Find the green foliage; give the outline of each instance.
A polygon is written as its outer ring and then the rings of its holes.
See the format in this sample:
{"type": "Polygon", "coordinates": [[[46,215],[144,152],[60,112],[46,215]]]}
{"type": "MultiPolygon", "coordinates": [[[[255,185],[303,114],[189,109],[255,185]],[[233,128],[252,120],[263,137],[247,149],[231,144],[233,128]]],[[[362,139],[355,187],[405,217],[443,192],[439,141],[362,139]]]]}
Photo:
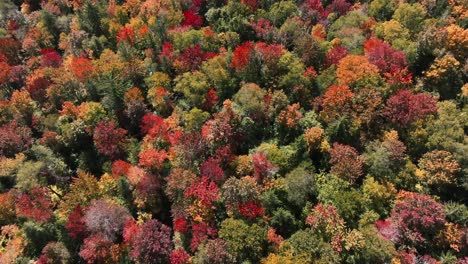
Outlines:
{"type": "Polygon", "coordinates": [[[237,262],[249,261],[254,262],[258,261],[264,254],[267,246],[266,239],[267,229],[256,224],[249,225],[241,220],[237,220],[230,218],[228,218],[221,223],[221,228],[219,231],[219,236],[227,242],[227,246],[228,252],[234,256],[237,262]]]}

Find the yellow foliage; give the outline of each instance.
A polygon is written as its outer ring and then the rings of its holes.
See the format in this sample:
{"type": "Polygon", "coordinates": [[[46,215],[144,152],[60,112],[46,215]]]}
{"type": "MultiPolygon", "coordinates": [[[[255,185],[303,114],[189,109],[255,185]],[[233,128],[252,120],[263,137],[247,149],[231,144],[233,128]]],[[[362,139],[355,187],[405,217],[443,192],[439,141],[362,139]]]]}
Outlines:
{"type": "Polygon", "coordinates": [[[101,194],[99,186],[98,181],[94,176],[80,169],[76,172],[78,177],[74,178],[70,186],[70,191],[64,196],[62,201],[58,207],[58,214],[61,219],[66,219],[70,213],[74,210],[77,205],[84,207],[88,206],[91,201],[97,198],[101,198],[101,194]]]}
{"type": "Polygon", "coordinates": [[[432,79],[437,80],[441,78],[448,72],[460,66],[460,61],[456,60],[454,56],[448,54],[441,58],[437,58],[434,62],[430,67],[429,70],[424,72],[425,76],[429,79],[432,79]]]}
{"type": "Polygon", "coordinates": [[[468,57],[468,29],[463,29],[463,28],[458,26],[458,25],[453,24],[449,26],[446,29],[448,35],[447,42],[447,48],[454,53],[456,57],[461,58],[466,58],[467,55],[468,57]]]}
{"type": "Polygon", "coordinates": [[[13,176],[26,159],[24,154],[23,153],[15,154],[15,158],[1,158],[0,161],[0,177],[6,177],[13,176]]]}

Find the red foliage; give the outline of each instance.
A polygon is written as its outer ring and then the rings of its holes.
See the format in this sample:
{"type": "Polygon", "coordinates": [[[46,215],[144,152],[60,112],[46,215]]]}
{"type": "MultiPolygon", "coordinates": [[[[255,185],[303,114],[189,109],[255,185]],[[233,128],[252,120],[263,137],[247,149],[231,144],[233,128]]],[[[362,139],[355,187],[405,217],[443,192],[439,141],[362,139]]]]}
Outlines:
{"type": "Polygon", "coordinates": [[[125,224],[123,231],[123,238],[125,243],[128,244],[132,244],[134,240],[135,236],[139,231],[140,229],[140,225],[139,227],[134,219],[129,219],[125,224]]]}
{"type": "Polygon", "coordinates": [[[56,68],[61,66],[62,62],[62,58],[59,53],[52,49],[42,49],[41,52],[42,55],[41,66],[46,67],[54,67],[56,68]]]}
{"type": "Polygon", "coordinates": [[[348,181],[353,184],[363,173],[362,170],[363,162],[358,153],[353,147],[336,143],[335,142],[329,152],[331,156],[330,162],[332,166],[330,172],[335,175],[348,181]]]}
{"type": "Polygon", "coordinates": [[[123,155],[124,151],[124,145],[127,139],[126,137],[127,131],[124,129],[117,127],[115,122],[106,120],[98,123],[95,128],[93,138],[96,147],[99,153],[104,155],[112,159],[115,159],[123,155]]]}
{"type": "Polygon", "coordinates": [[[172,64],[172,62],[174,59],[174,53],[173,55],[174,49],[173,44],[169,42],[165,42],[162,46],[162,50],[159,56],[159,60],[161,63],[172,64]]]}
{"type": "Polygon", "coordinates": [[[389,44],[379,39],[371,38],[364,43],[365,55],[369,61],[378,67],[381,72],[386,73],[390,72],[392,70],[402,69],[407,66],[405,54],[401,51],[396,50],[392,48],[389,44]]]}
{"type": "Polygon", "coordinates": [[[81,239],[85,237],[86,233],[86,225],[84,221],[84,212],[80,205],[77,205],[73,211],[68,217],[68,220],[65,226],[65,227],[68,231],[70,236],[75,239],[81,239]]]}
{"type": "Polygon", "coordinates": [[[199,15],[194,13],[194,12],[188,10],[183,12],[184,18],[183,22],[182,20],[182,25],[186,26],[190,26],[196,29],[200,28],[202,26],[203,22],[202,16],[199,15]]]}
{"type": "Polygon", "coordinates": [[[180,131],[173,131],[170,127],[169,123],[161,117],[153,114],[149,113],[142,117],[142,122],[140,126],[142,133],[147,135],[154,139],[161,139],[167,142],[172,144],[176,144],[182,135],[180,131]]]}
{"type": "Polygon", "coordinates": [[[160,170],[163,166],[165,161],[169,158],[168,153],[164,150],[151,149],[147,149],[139,154],[139,165],[146,168],[160,170]]]}
{"type": "Polygon", "coordinates": [[[398,241],[399,237],[399,235],[398,231],[393,225],[391,221],[387,220],[380,220],[376,222],[375,225],[380,235],[384,238],[393,242],[394,242],[398,241]]]}
{"type": "Polygon", "coordinates": [[[184,218],[178,218],[174,219],[174,231],[180,232],[184,234],[188,232],[189,230],[188,223],[186,219],[184,218]]]}
{"type": "Polygon", "coordinates": [[[257,0],[241,0],[240,2],[245,5],[249,7],[253,10],[256,10],[257,9],[258,5],[259,4],[257,0]]]}
{"type": "Polygon", "coordinates": [[[387,102],[385,107],[384,114],[387,119],[391,122],[400,126],[405,126],[419,119],[422,119],[429,115],[437,112],[437,108],[436,99],[429,95],[425,94],[414,94],[409,90],[404,90],[391,97],[387,102]]]}
{"type": "Polygon", "coordinates": [[[9,80],[10,74],[12,70],[12,67],[7,63],[1,60],[1,56],[0,58],[0,85],[6,84],[9,80]]]}
{"type": "Polygon", "coordinates": [[[220,193],[218,188],[215,183],[205,176],[202,176],[201,180],[193,183],[184,191],[184,196],[188,198],[193,198],[199,200],[203,205],[207,207],[211,207],[215,201],[220,200],[220,193]]]}
{"type": "Polygon", "coordinates": [[[245,68],[248,64],[250,60],[250,56],[253,46],[252,42],[245,42],[238,46],[237,46],[233,53],[232,61],[231,62],[230,66],[236,69],[237,70],[241,70],[245,68]]]}
{"type": "Polygon", "coordinates": [[[203,107],[205,109],[209,109],[214,106],[218,103],[218,99],[219,97],[217,92],[215,89],[211,88],[207,93],[205,96],[205,101],[203,107]]]}
{"type": "Polygon", "coordinates": [[[254,153],[256,154],[252,154],[252,160],[254,167],[254,175],[253,175],[257,181],[261,180],[265,177],[271,176],[273,174],[278,170],[278,167],[270,163],[264,154],[265,153],[254,153]]]}
{"type": "Polygon", "coordinates": [[[78,80],[82,82],[83,82],[93,73],[94,69],[91,60],[88,59],[83,57],[74,57],[71,62],[70,67],[70,69],[78,80]]]}
{"type": "Polygon", "coordinates": [[[207,223],[203,222],[199,223],[196,223],[192,224],[192,238],[190,244],[190,249],[193,253],[194,252],[198,249],[199,245],[206,241],[209,237],[214,238],[217,234],[217,230],[214,228],[210,227],[207,223]]]}
{"type": "Polygon", "coordinates": [[[245,203],[238,206],[238,209],[241,214],[246,217],[250,219],[254,219],[264,214],[264,210],[262,206],[261,206],[259,202],[249,201],[245,203]]]}
{"type": "Polygon", "coordinates": [[[35,188],[30,191],[29,194],[22,194],[19,198],[16,205],[17,207],[17,212],[18,216],[26,217],[34,220],[40,223],[44,223],[53,217],[53,209],[52,211],[53,204],[50,198],[47,194],[47,190],[44,188],[35,188]]]}
{"type": "Polygon", "coordinates": [[[130,253],[130,256],[136,261],[140,263],[164,263],[169,260],[169,256],[172,250],[171,229],[157,220],[152,219],[144,223],[135,235],[130,253]]]}
{"type": "Polygon", "coordinates": [[[129,163],[125,161],[120,160],[116,160],[112,165],[112,169],[111,169],[113,177],[117,178],[123,176],[125,176],[132,165],[129,163]]]}
{"type": "Polygon", "coordinates": [[[397,196],[397,201],[391,213],[390,219],[398,231],[401,235],[401,242],[410,246],[423,247],[426,245],[431,244],[435,235],[444,227],[445,221],[445,216],[443,206],[431,198],[430,196],[411,192],[401,191],[397,196]]]}
{"type": "Polygon", "coordinates": [[[324,66],[324,68],[327,68],[332,65],[337,64],[340,60],[348,55],[348,50],[343,47],[344,46],[338,45],[330,49],[326,55],[324,66]]]}
{"type": "Polygon", "coordinates": [[[31,145],[32,141],[31,134],[31,130],[27,127],[18,125],[17,121],[11,121],[11,122],[0,127],[0,156],[12,157],[16,154],[27,149],[31,145]]]}
{"type": "Polygon", "coordinates": [[[26,83],[27,87],[26,87],[31,96],[33,100],[41,101],[45,98],[46,94],[46,90],[47,88],[50,84],[51,83],[48,78],[44,75],[42,71],[37,71],[27,77],[26,83]]]}
{"type": "Polygon", "coordinates": [[[187,48],[179,55],[178,60],[180,60],[182,65],[182,69],[187,71],[190,70],[196,70],[202,62],[207,60],[216,56],[216,53],[210,52],[206,52],[202,50],[200,44],[195,45],[187,48]]]}
{"type": "Polygon", "coordinates": [[[184,249],[180,248],[179,249],[173,250],[170,255],[170,263],[173,264],[189,264],[190,262],[190,256],[184,249]]]}
{"type": "Polygon", "coordinates": [[[352,4],[347,2],[345,1],[347,0],[333,0],[333,2],[327,6],[326,10],[331,13],[338,13],[338,15],[342,16],[349,12],[351,10],[352,4]]]}
{"type": "Polygon", "coordinates": [[[328,16],[329,12],[325,10],[323,6],[322,1],[318,0],[308,0],[310,1],[305,1],[303,5],[302,6],[303,11],[304,9],[304,14],[309,18],[313,20],[320,20],[324,19],[328,16]]]}
{"type": "Polygon", "coordinates": [[[251,25],[253,29],[256,33],[256,36],[259,38],[265,39],[272,36],[273,35],[274,25],[273,27],[270,21],[263,18],[260,18],[259,20],[255,22],[251,22],[251,25]]]}
{"type": "Polygon", "coordinates": [[[135,43],[135,32],[133,28],[134,27],[126,26],[119,30],[119,31],[117,34],[117,41],[118,43],[122,42],[126,42],[132,45],[135,43]]]}
{"type": "Polygon", "coordinates": [[[4,38],[0,38],[0,57],[2,57],[2,55],[6,58],[5,62],[11,65],[15,65],[20,62],[19,61],[19,57],[20,59],[19,53],[21,49],[21,43],[18,41],[8,37],[2,37],[4,38]]]}
{"type": "Polygon", "coordinates": [[[207,177],[213,181],[218,184],[220,184],[225,180],[226,176],[223,170],[219,165],[217,161],[211,158],[210,158],[202,164],[200,171],[202,176],[206,176],[207,177]]]}
{"type": "Polygon", "coordinates": [[[104,263],[111,259],[111,248],[113,245],[112,241],[106,239],[103,235],[98,233],[91,236],[85,239],[80,251],[79,254],[88,264],[99,263],[104,263]]]}

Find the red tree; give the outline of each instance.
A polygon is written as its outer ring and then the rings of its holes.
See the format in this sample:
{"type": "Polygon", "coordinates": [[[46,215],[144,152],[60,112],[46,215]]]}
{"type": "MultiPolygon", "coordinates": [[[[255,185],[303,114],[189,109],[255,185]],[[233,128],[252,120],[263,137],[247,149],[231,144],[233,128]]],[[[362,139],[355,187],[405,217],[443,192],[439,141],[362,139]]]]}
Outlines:
{"type": "Polygon", "coordinates": [[[407,66],[405,54],[401,51],[393,49],[391,45],[379,39],[371,38],[364,43],[365,56],[369,59],[368,60],[379,68],[381,72],[386,73],[390,72],[392,70],[399,70],[403,69],[407,66]]]}
{"type": "Polygon", "coordinates": [[[430,95],[424,94],[414,94],[408,90],[404,90],[393,96],[387,101],[384,112],[385,117],[391,122],[400,126],[405,126],[411,123],[416,120],[424,118],[429,115],[437,112],[437,108],[436,99],[430,95]]]}
{"type": "Polygon", "coordinates": [[[444,227],[445,222],[445,216],[443,206],[431,198],[430,196],[411,192],[401,191],[397,196],[397,201],[391,213],[390,219],[394,224],[401,236],[401,243],[421,248],[430,245],[433,241],[434,236],[444,227]]]}
{"type": "Polygon", "coordinates": [[[173,264],[189,264],[190,262],[190,256],[184,249],[180,248],[179,249],[173,250],[170,255],[170,263],[173,264]]]}
{"type": "Polygon", "coordinates": [[[171,229],[157,220],[152,219],[144,223],[135,235],[130,253],[130,256],[136,261],[140,263],[166,263],[169,259],[170,254],[172,250],[171,229]]]}
{"type": "Polygon", "coordinates": [[[231,62],[230,66],[236,69],[237,70],[241,70],[245,68],[248,64],[250,60],[250,55],[253,47],[252,42],[245,42],[238,46],[237,46],[233,53],[232,61],[231,62]]]}
{"type": "Polygon", "coordinates": [[[98,123],[95,128],[93,137],[95,145],[99,153],[104,155],[112,159],[116,159],[124,154],[124,146],[127,139],[126,137],[127,131],[124,129],[117,127],[115,122],[106,120],[98,123]]]}
{"type": "Polygon", "coordinates": [[[199,15],[189,10],[183,12],[184,18],[183,22],[182,20],[182,25],[186,26],[190,26],[196,29],[200,28],[202,26],[203,22],[202,16],[199,15]]]}
{"type": "Polygon", "coordinates": [[[185,190],[184,195],[189,198],[193,198],[199,200],[203,205],[207,207],[211,207],[215,201],[220,200],[220,195],[219,190],[215,183],[205,176],[202,176],[201,180],[195,182],[190,185],[190,187],[185,190]]]}
{"type": "Polygon", "coordinates": [[[146,168],[152,169],[159,170],[163,167],[164,163],[169,157],[166,151],[164,150],[151,149],[147,149],[139,154],[139,165],[146,168]]]}
{"type": "Polygon", "coordinates": [[[332,166],[330,172],[335,175],[348,181],[353,184],[363,173],[362,170],[363,162],[358,153],[353,147],[336,143],[335,142],[329,152],[331,156],[330,162],[332,166]]]}
{"type": "Polygon", "coordinates": [[[210,158],[202,164],[201,169],[200,168],[201,175],[205,176],[209,178],[213,181],[218,184],[220,184],[224,181],[226,177],[223,170],[219,165],[217,161],[211,158],[210,158]]]}
{"type": "Polygon", "coordinates": [[[30,191],[29,194],[22,194],[19,198],[16,205],[17,207],[17,212],[18,216],[26,217],[34,220],[40,223],[44,223],[53,217],[53,209],[52,211],[53,204],[50,198],[47,194],[47,190],[44,188],[35,188],[30,191]]]}
{"type": "Polygon", "coordinates": [[[11,122],[0,127],[0,156],[13,157],[15,154],[25,150],[31,145],[32,141],[31,134],[31,130],[27,127],[18,125],[17,121],[11,121],[11,122]]]}
{"type": "Polygon", "coordinates": [[[348,53],[347,49],[346,49],[340,45],[337,45],[330,49],[326,55],[325,60],[324,67],[327,68],[332,65],[337,64],[340,60],[348,55],[348,53]]]}
{"type": "Polygon", "coordinates": [[[69,235],[72,237],[76,239],[81,239],[85,237],[86,233],[86,226],[85,222],[83,218],[84,216],[84,212],[80,205],[77,205],[73,211],[68,217],[68,220],[65,226],[65,228],[69,231],[69,235]]]}

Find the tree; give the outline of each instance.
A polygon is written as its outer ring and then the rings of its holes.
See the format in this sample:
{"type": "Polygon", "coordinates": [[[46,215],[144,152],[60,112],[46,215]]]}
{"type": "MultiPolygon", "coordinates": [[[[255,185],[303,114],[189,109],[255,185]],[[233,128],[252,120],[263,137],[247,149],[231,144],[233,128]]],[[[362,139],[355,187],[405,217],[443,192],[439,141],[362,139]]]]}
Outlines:
{"type": "Polygon", "coordinates": [[[267,243],[267,230],[257,224],[249,225],[242,221],[230,218],[226,218],[221,224],[221,228],[219,231],[220,238],[226,241],[228,252],[233,255],[237,262],[248,261],[258,261],[263,256],[267,243]]]}
{"type": "Polygon", "coordinates": [[[171,229],[157,220],[153,219],[143,223],[138,231],[134,236],[133,242],[131,245],[130,255],[132,259],[141,263],[168,263],[172,249],[171,234],[171,229]]]}
{"type": "Polygon", "coordinates": [[[412,33],[416,33],[420,31],[423,25],[423,22],[426,16],[426,10],[421,4],[417,3],[412,4],[406,3],[398,5],[392,18],[400,22],[404,26],[409,29],[412,33]]]}
{"type": "Polygon", "coordinates": [[[41,223],[47,222],[49,220],[53,217],[53,213],[52,208],[53,208],[53,204],[51,200],[48,196],[47,189],[43,188],[36,188],[31,190],[28,194],[22,194],[19,198],[16,205],[17,211],[18,216],[21,216],[29,218],[41,223]]]}
{"type": "Polygon", "coordinates": [[[456,175],[461,169],[458,163],[450,152],[442,150],[434,150],[423,155],[421,159],[419,160],[418,165],[424,172],[423,176],[423,180],[427,183],[432,185],[448,183],[454,183],[456,180],[456,175]]]}
{"type": "Polygon", "coordinates": [[[72,238],[77,239],[81,239],[85,237],[86,233],[86,224],[83,218],[84,216],[84,211],[81,207],[80,205],[77,205],[73,211],[68,217],[67,223],[66,223],[65,227],[69,232],[69,234],[72,238]]]}
{"type": "Polygon", "coordinates": [[[336,73],[337,74],[338,82],[342,85],[354,86],[358,86],[377,85],[379,76],[379,71],[378,67],[370,63],[365,56],[352,55],[348,55],[339,61],[336,73]]]}
{"type": "Polygon", "coordinates": [[[417,120],[422,119],[426,117],[431,114],[434,114],[437,110],[436,100],[432,96],[425,94],[413,94],[410,90],[405,90],[399,92],[395,95],[388,99],[384,110],[384,114],[387,119],[391,122],[402,127],[404,127],[417,120]]]}
{"type": "Polygon", "coordinates": [[[42,251],[42,255],[41,255],[36,263],[39,264],[65,264],[69,262],[71,257],[69,252],[65,245],[61,242],[50,242],[44,247],[42,251]]]}
{"type": "Polygon", "coordinates": [[[0,128],[0,133],[2,136],[0,139],[0,155],[8,157],[12,157],[16,154],[25,150],[31,145],[32,141],[30,127],[22,126],[15,121],[12,121],[7,124],[2,125],[0,128]]]}
{"type": "Polygon", "coordinates": [[[435,235],[444,227],[445,221],[445,216],[442,205],[434,200],[428,195],[421,194],[403,191],[400,191],[397,196],[397,201],[393,209],[392,208],[390,219],[394,224],[400,235],[400,243],[410,246],[414,246],[418,249],[423,249],[427,250],[431,245],[435,235]]]}
{"type": "Polygon", "coordinates": [[[330,172],[335,175],[352,183],[353,183],[363,174],[362,169],[363,163],[362,159],[357,151],[353,147],[336,143],[334,143],[332,148],[329,151],[331,157],[330,159],[330,163],[332,166],[330,172]]]}
{"type": "Polygon", "coordinates": [[[116,159],[122,156],[124,152],[124,149],[127,138],[126,137],[127,131],[121,128],[116,127],[115,121],[111,120],[107,120],[97,123],[96,128],[95,126],[93,137],[95,145],[99,153],[104,155],[112,159],[116,159]]]}
{"type": "Polygon", "coordinates": [[[174,80],[176,84],[175,83],[174,91],[182,93],[190,106],[197,107],[202,107],[206,100],[205,95],[211,88],[205,75],[202,72],[197,71],[193,72],[187,72],[181,75],[174,80]]]}
{"type": "Polygon", "coordinates": [[[103,238],[109,241],[115,241],[121,234],[123,230],[125,224],[131,217],[127,209],[111,201],[100,199],[101,200],[96,200],[86,209],[85,214],[83,219],[86,225],[86,229],[93,234],[99,233],[103,238]]]}

